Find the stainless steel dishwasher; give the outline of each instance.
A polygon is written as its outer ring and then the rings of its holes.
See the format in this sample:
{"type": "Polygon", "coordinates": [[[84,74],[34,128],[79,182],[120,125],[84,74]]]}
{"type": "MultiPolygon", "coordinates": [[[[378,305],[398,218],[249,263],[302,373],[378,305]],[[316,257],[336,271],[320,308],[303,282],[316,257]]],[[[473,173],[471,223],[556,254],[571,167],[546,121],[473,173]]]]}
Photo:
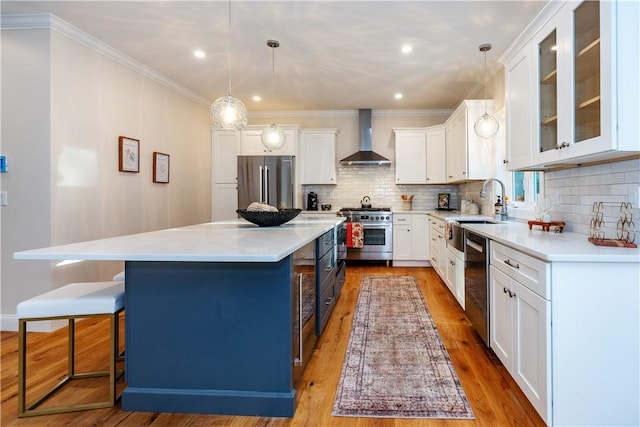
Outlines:
{"type": "Polygon", "coordinates": [[[465,228],[463,242],[465,261],[465,314],[467,318],[487,346],[489,346],[489,305],[488,256],[489,248],[488,239],[465,228]]]}

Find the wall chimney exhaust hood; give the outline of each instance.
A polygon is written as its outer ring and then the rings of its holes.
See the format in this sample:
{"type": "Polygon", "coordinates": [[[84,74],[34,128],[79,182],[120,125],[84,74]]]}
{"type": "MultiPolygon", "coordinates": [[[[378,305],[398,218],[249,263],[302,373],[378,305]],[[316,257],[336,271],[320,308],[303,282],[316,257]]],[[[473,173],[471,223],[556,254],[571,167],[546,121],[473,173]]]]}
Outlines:
{"type": "Polygon", "coordinates": [[[372,151],[372,134],[371,119],[372,113],[371,109],[359,109],[359,132],[360,142],[359,151],[339,161],[341,165],[387,165],[392,164],[390,160],[372,151]]]}

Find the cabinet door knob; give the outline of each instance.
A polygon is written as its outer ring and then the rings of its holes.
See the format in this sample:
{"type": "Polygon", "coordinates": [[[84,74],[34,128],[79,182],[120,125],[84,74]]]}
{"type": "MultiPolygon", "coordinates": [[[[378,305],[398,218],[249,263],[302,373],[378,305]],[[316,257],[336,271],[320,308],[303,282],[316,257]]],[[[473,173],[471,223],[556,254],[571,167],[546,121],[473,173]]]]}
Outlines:
{"type": "Polygon", "coordinates": [[[503,161],[503,164],[507,164],[508,162],[507,158],[506,160],[505,158],[503,161]]]}
{"type": "Polygon", "coordinates": [[[505,287],[503,287],[503,293],[507,293],[508,291],[509,290],[505,287]]]}

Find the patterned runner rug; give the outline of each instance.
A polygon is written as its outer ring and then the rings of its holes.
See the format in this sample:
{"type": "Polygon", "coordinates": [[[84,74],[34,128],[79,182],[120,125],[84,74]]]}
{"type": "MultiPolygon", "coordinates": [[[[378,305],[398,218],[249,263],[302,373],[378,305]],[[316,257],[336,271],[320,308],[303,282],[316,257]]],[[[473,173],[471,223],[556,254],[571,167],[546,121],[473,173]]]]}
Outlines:
{"type": "Polygon", "coordinates": [[[353,323],[332,412],[333,416],[370,417],[474,419],[473,414],[456,373],[421,294],[415,278],[410,276],[368,276],[362,281],[354,315],[353,323]]]}

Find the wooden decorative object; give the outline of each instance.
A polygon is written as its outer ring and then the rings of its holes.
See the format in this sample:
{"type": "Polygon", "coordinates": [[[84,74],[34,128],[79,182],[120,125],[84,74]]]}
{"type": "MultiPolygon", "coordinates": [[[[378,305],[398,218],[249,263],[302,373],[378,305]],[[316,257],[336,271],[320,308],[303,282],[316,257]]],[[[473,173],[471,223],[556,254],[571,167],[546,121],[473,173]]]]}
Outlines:
{"type": "Polygon", "coordinates": [[[537,221],[529,220],[531,221],[528,221],[529,230],[531,230],[533,225],[540,225],[544,231],[550,231],[550,227],[552,226],[556,227],[556,232],[562,232],[566,224],[565,222],[561,221],[553,221],[549,222],[537,221]]]}
{"type": "Polygon", "coordinates": [[[616,247],[637,248],[637,244],[620,240],[612,239],[608,239],[600,240],[595,238],[589,237],[588,241],[598,246],[616,247]]]}

